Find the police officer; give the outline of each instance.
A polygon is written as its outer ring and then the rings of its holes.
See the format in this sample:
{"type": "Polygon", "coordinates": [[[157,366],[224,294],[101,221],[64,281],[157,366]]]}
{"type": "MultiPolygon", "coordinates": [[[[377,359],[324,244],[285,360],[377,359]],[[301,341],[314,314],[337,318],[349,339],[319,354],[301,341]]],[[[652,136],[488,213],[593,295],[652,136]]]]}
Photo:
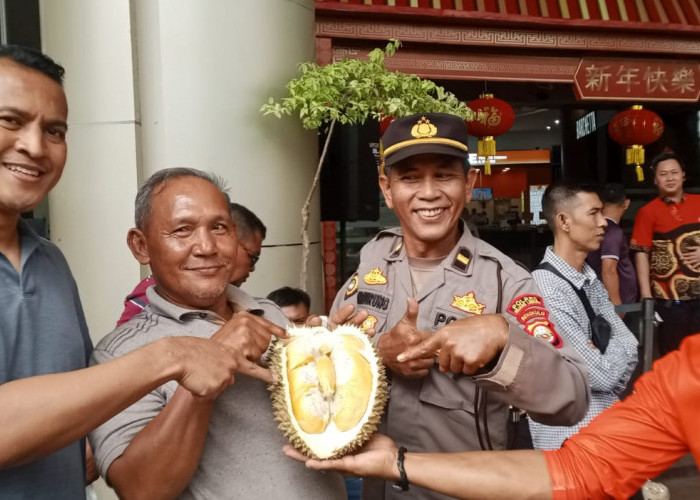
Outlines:
{"type": "MultiPolygon", "coordinates": [[[[532,276],[494,247],[472,236],[460,218],[464,205],[470,201],[476,172],[468,167],[466,125],[462,119],[448,114],[427,113],[396,119],[382,136],[382,163],[378,180],[387,204],[399,217],[400,227],[382,231],[362,249],[359,268],[336,297],[333,310],[350,303],[370,312],[362,327],[376,330],[375,342],[391,379],[390,396],[380,429],[409,451],[448,452],[480,449],[504,449],[509,445],[508,426],[512,406],[526,410],[532,419],[552,425],[572,425],[582,418],[588,406],[589,391],[585,365],[558,335],[532,276]],[[440,335],[440,349],[424,352],[420,358],[402,363],[396,357],[410,347],[418,346],[431,335],[440,335]]],[[[444,496],[413,486],[401,493],[408,486],[369,478],[364,484],[364,499],[403,498],[445,498],[444,496]]]]}

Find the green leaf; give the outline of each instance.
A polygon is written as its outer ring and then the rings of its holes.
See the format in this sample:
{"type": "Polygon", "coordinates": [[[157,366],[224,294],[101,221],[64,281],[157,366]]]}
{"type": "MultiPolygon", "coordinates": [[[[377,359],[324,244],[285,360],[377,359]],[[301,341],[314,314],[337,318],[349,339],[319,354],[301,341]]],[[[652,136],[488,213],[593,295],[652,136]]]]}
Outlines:
{"type": "Polygon", "coordinates": [[[288,95],[278,101],[271,97],[260,110],[263,115],[272,114],[278,118],[284,115],[297,115],[305,129],[315,129],[334,120],[344,123],[363,123],[368,119],[378,119],[386,115],[403,116],[413,113],[434,111],[452,113],[467,119],[472,119],[473,114],[466,105],[449,92],[429,80],[422,79],[415,75],[388,70],[385,65],[386,58],[394,55],[401,45],[400,40],[390,39],[384,49],[373,49],[364,60],[346,59],[323,66],[310,62],[304,62],[298,65],[301,76],[289,81],[286,87],[288,95]]]}

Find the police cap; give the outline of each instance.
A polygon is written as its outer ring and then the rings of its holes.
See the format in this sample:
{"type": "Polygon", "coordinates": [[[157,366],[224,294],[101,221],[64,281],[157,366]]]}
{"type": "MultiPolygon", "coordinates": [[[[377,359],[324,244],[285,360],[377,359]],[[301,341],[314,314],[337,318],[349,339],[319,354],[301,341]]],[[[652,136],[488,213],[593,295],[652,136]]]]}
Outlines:
{"type": "Polygon", "coordinates": [[[383,166],[391,166],[412,156],[429,153],[449,155],[464,159],[468,156],[467,138],[468,136],[466,123],[459,116],[443,113],[422,113],[396,119],[387,128],[381,139],[383,166]]]}

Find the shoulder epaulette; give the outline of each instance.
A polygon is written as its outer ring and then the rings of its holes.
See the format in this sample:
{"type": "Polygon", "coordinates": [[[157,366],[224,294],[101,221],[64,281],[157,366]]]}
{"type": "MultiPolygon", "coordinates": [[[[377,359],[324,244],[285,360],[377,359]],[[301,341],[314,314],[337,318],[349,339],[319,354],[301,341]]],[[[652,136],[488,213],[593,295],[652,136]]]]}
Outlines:
{"type": "Polygon", "coordinates": [[[465,247],[460,247],[458,251],[455,256],[452,266],[462,272],[465,272],[467,269],[472,257],[472,253],[465,247]]]}

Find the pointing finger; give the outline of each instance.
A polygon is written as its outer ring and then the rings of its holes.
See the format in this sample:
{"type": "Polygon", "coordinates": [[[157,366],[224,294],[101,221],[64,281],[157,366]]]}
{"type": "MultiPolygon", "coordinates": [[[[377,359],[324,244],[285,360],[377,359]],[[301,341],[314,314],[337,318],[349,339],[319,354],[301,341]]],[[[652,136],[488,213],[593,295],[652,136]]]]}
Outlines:
{"type": "Polygon", "coordinates": [[[403,362],[411,360],[435,355],[436,351],[442,347],[443,337],[440,332],[439,332],[432,335],[417,345],[410,348],[397,356],[398,362],[403,362]]]}
{"type": "Polygon", "coordinates": [[[239,364],[238,371],[240,373],[262,380],[267,383],[275,383],[277,380],[275,375],[268,369],[264,368],[253,362],[249,361],[244,361],[239,364]]]}

